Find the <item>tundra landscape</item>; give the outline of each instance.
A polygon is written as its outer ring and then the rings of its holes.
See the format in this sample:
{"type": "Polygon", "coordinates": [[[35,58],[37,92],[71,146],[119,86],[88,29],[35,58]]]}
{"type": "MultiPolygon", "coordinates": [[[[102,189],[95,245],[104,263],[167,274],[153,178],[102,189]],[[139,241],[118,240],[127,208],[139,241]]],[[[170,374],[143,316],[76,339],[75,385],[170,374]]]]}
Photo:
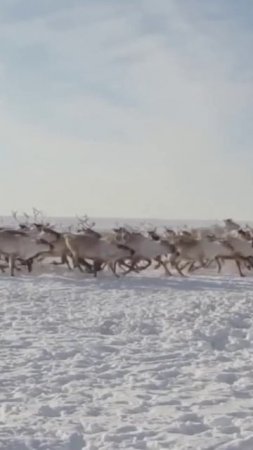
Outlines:
{"type": "Polygon", "coordinates": [[[1,274],[0,278],[1,334],[0,358],[1,408],[0,447],[7,450],[156,449],[251,449],[253,445],[252,410],[253,307],[252,302],[252,226],[228,219],[223,222],[196,226],[141,223],[130,224],[111,221],[94,223],[85,216],[63,222],[59,219],[50,223],[37,212],[29,217],[16,214],[0,230],[1,274]]]}
{"type": "Polygon", "coordinates": [[[253,90],[253,0],[0,0],[0,389],[0,450],[253,450],[253,214],[251,210],[253,162],[252,144],[253,90]]]}

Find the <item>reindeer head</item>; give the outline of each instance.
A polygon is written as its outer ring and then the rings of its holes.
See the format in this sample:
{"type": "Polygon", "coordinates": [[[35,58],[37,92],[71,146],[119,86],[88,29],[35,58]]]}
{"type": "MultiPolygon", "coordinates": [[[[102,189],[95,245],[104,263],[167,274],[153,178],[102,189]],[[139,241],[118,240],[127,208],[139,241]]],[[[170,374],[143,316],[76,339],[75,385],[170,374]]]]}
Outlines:
{"type": "Polygon", "coordinates": [[[160,236],[157,234],[156,229],[155,227],[155,229],[151,230],[148,231],[148,235],[153,239],[151,240],[158,241],[160,240],[160,236]]]}

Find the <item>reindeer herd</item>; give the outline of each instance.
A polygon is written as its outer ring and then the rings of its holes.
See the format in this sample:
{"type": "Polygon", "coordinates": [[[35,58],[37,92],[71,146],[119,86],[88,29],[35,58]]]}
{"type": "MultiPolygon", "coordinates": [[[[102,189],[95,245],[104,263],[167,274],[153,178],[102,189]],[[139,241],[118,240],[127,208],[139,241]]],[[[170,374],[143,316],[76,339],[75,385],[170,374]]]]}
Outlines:
{"type": "Polygon", "coordinates": [[[78,228],[74,231],[71,227],[67,230],[62,231],[42,220],[38,221],[38,217],[31,221],[26,214],[26,221],[20,221],[16,213],[12,215],[16,222],[14,227],[0,227],[0,269],[3,273],[8,269],[11,276],[15,275],[16,271],[26,270],[32,273],[34,262],[43,264],[47,258],[54,265],[65,265],[70,270],[77,270],[97,276],[99,271],[109,268],[116,277],[130,273],[139,273],[152,266],[156,269],[162,268],[165,274],[170,276],[177,274],[184,276],[197,270],[217,266],[217,271],[221,273],[223,264],[228,260],[233,261],[240,275],[244,277],[244,271],[253,268],[253,229],[249,226],[242,227],[231,219],[225,220],[223,225],[187,230],[176,230],[165,228],[159,232],[155,229],[139,230],[128,227],[121,227],[99,232],[93,228],[95,224],[89,224],[87,218],[79,220],[78,228]]]}

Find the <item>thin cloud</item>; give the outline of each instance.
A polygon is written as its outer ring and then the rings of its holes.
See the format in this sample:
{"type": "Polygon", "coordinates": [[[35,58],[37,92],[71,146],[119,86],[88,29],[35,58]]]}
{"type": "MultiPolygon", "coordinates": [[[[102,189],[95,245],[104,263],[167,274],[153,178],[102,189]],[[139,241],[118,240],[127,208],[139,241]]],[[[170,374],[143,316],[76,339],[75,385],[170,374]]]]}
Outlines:
{"type": "MultiPolygon", "coordinates": [[[[1,147],[7,150],[2,156],[3,163],[11,170],[22,173],[22,185],[16,181],[1,207],[5,210],[22,205],[23,209],[35,204],[52,214],[72,214],[85,211],[95,216],[129,216],[193,218],[216,218],[231,215],[251,219],[247,200],[253,193],[251,178],[253,163],[250,152],[251,129],[247,124],[252,112],[252,63],[245,57],[252,43],[253,33],[246,25],[247,8],[237,20],[234,2],[224,1],[210,5],[196,0],[184,1],[145,1],[121,3],[112,0],[108,2],[53,2],[19,15],[5,5],[5,21],[0,31],[0,50],[5,45],[0,62],[0,76],[5,87],[1,93],[0,113],[4,126],[0,134],[1,147]]],[[[3,189],[6,182],[6,175],[0,182],[3,189]]]]}

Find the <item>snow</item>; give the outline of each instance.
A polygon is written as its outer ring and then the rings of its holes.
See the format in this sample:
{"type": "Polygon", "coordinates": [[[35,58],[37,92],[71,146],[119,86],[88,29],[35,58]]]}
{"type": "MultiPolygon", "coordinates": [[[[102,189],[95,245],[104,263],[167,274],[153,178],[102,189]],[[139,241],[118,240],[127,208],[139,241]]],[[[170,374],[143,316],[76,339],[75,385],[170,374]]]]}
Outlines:
{"type": "Polygon", "coordinates": [[[168,278],[153,272],[116,279],[107,273],[97,278],[59,271],[57,273],[22,275],[13,279],[4,275],[0,277],[0,318],[1,322],[0,357],[0,450],[56,450],[183,449],[253,450],[253,372],[252,368],[253,346],[253,279],[224,276],[197,275],[186,279],[178,277],[168,278]]]}

